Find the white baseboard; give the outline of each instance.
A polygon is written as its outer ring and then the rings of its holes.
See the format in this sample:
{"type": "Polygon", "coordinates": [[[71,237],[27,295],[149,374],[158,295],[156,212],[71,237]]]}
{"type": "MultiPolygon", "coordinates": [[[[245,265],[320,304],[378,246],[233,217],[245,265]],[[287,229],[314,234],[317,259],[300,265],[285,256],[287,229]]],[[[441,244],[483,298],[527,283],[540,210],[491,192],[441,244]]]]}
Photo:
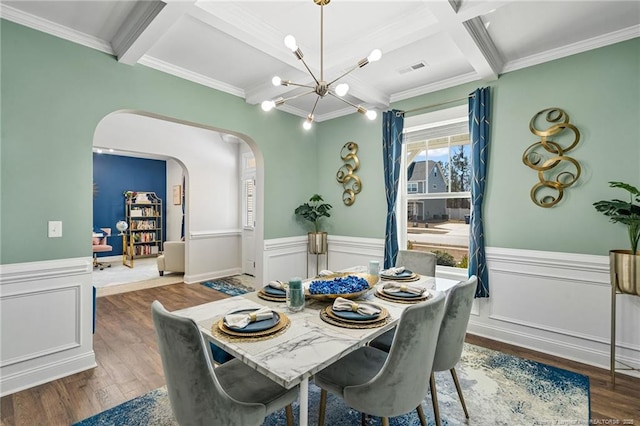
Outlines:
{"type": "Polygon", "coordinates": [[[232,268],[224,270],[209,272],[203,274],[187,275],[184,276],[183,281],[187,284],[194,284],[217,279],[231,276],[235,275],[242,274],[242,268],[238,267],[239,268],[232,268]]]}

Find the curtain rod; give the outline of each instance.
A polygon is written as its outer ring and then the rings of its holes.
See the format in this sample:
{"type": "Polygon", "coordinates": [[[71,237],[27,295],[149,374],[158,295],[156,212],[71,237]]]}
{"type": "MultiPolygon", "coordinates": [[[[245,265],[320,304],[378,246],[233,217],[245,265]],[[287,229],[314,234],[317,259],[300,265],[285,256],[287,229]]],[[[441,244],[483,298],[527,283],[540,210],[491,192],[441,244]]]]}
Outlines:
{"type": "Polygon", "coordinates": [[[399,116],[408,114],[439,106],[461,101],[467,99],[472,98],[476,95],[473,93],[466,97],[455,99],[450,100],[435,104],[420,107],[409,110],[404,111],[400,111],[396,113],[396,116],[399,116]]]}

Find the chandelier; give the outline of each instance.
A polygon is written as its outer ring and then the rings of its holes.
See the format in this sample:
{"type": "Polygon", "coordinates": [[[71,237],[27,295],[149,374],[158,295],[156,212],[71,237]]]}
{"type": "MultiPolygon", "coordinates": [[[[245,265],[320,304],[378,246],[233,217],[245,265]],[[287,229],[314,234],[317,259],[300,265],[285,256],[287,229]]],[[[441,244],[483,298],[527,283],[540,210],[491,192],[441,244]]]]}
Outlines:
{"type": "Polygon", "coordinates": [[[323,10],[324,6],[331,2],[328,0],[313,0],[315,4],[319,5],[321,9],[320,16],[320,78],[318,79],[310,69],[303,58],[303,54],[296,42],[295,37],[291,35],[287,35],[284,40],[285,46],[291,50],[298,60],[300,60],[315,82],[315,85],[299,84],[288,80],[284,80],[277,76],[272,78],[272,82],[274,86],[296,86],[309,88],[309,91],[286,98],[280,97],[273,100],[266,100],[262,102],[261,106],[264,111],[269,111],[275,107],[282,105],[287,101],[311,94],[317,95],[314,105],[303,124],[304,129],[309,130],[314,120],[314,113],[318,104],[319,100],[328,95],[336,98],[355,108],[357,112],[365,115],[368,119],[373,120],[378,116],[375,111],[366,109],[360,105],[356,105],[343,98],[348,92],[350,86],[346,83],[337,84],[339,80],[359,68],[363,67],[371,62],[377,61],[381,58],[382,54],[381,50],[375,49],[365,58],[361,60],[355,65],[333,80],[329,82],[324,80],[323,53],[323,10]]]}

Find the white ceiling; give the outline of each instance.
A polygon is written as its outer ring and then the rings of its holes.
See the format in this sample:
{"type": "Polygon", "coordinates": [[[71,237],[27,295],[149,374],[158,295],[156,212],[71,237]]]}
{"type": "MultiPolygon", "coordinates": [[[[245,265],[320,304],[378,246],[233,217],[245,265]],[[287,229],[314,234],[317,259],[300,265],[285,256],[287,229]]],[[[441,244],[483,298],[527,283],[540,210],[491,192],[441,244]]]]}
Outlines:
{"type": "MultiPolygon", "coordinates": [[[[346,101],[369,109],[384,110],[392,102],[473,81],[494,81],[500,74],[640,36],[640,1],[586,1],[400,0],[392,1],[334,0],[324,8],[324,80],[330,82],[364,58],[376,47],[383,51],[382,59],[354,71],[339,81],[351,85],[346,101]],[[420,63],[426,66],[409,72],[410,67],[420,63]]],[[[0,17],[115,55],[119,62],[133,66],[141,64],[239,96],[258,108],[263,100],[296,95],[310,89],[271,85],[271,78],[276,75],[301,84],[314,83],[304,66],[282,42],[287,33],[294,35],[310,69],[320,80],[320,7],[309,0],[269,1],[202,1],[186,0],[156,1],[1,1],[0,17]]],[[[319,121],[353,113],[354,108],[331,96],[325,96],[318,104],[314,118],[319,121]]],[[[307,95],[285,103],[280,109],[304,117],[311,111],[317,95],[307,95]]]]}

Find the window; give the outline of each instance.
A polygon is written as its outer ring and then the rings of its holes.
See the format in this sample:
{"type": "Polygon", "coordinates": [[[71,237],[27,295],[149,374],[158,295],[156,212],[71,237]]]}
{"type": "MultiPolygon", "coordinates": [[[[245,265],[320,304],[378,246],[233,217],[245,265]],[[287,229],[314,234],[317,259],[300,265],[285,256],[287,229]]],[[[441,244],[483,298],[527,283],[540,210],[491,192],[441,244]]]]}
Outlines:
{"type": "Polygon", "coordinates": [[[254,187],[255,183],[254,179],[244,179],[244,221],[243,226],[247,228],[254,228],[255,224],[254,211],[254,187]]]}
{"type": "Polygon", "coordinates": [[[403,159],[406,172],[401,180],[400,199],[402,214],[407,220],[400,221],[400,232],[406,240],[401,239],[401,248],[405,248],[404,241],[409,249],[436,252],[439,265],[467,268],[468,259],[471,177],[471,150],[466,112],[452,120],[426,123],[420,126],[406,127],[404,132],[403,159]],[[419,181],[427,184],[418,185],[419,181]]]}

